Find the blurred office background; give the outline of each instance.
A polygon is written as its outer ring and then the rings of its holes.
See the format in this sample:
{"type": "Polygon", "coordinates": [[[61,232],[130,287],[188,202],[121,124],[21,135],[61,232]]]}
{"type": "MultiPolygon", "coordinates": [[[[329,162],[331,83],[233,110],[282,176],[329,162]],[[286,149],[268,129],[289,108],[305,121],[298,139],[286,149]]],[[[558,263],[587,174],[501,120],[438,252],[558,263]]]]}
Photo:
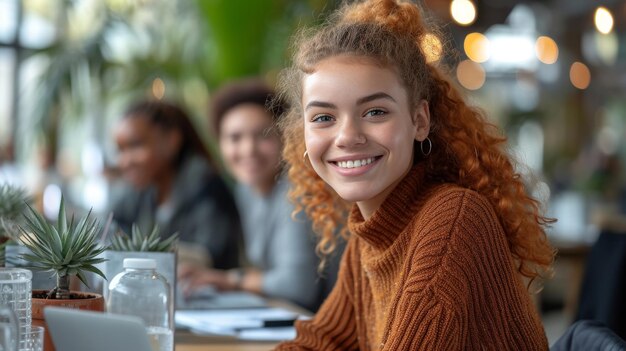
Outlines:
{"type": "MultiPolygon", "coordinates": [[[[299,26],[315,24],[340,1],[295,0],[0,0],[0,180],[22,184],[34,195],[41,209],[52,218],[62,191],[75,207],[103,211],[107,203],[109,181],[116,176],[116,152],[111,130],[127,103],[141,97],[166,98],[180,100],[189,108],[207,145],[214,149],[206,117],[208,101],[214,88],[230,79],[260,74],[272,84],[281,68],[288,64],[289,35],[299,26]]],[[[575,315],[586,256],[607,218],[618,224],[626,200],[623,196],[626,144],[626,0],[525,0],[422,0],[434,20],[442,25],[443,33],[434,33],[422,41],[433,64],[449,65],[451,73],[473,103],[482,107],[493,121],[504,129],[532,192],[559,221],[550,229],[550,238],[560,250],[555,278],[546,284],[540,303],[551,340],[558,336],[575,315]],[[452,55],[442,55],[445,48],[453,49],[452,55]]]]}

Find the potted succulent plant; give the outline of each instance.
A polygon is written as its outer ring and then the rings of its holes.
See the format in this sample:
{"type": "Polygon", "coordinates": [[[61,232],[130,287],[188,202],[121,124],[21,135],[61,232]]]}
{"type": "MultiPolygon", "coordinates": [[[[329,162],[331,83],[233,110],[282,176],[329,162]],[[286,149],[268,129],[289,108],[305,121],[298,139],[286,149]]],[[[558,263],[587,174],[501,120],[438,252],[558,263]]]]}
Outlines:
{"type": "MultiPolygon", "coordinates": [[[[68,308],[72,308],[97,311],[104,311],[104,299],[100,294],[70,291],[70,277],[75,276],[87,286],[85,272],[92,272],[104,278],[104,275],[95,265],[104,261],[99,255],[106,249],[98,244],[100,227],[95,219],[90,219],[90,213],[75,224],[73,215],[68,224],[63,197],[59,209],[58,219],[55,225],[51,224],[39,213],[29,206],[27,213],[24,217],[25,221],[19,240],[29,249],[31,253],[23,254],[23,258],[31,263],[34,269],[52,272],[56,275],[56,287],[50,291],[42,290],[33,290],[32,301],[32,316],[33,324],[45,326],[43,310],[46,306],[62,306],[68,308]]],[[[49,335],[46,331],[44,351],[50,351],[54,349],[49,335]]]]}
{"type": "Polygon", "coordinates": [[[166,239],[162,239],[160,235],[158,226],[155,225],[149,235],[145,235],[141,230],[137,224],[133,224],[130,236],[122,231],[118,232],[112,239],[111,245],[109,249],[114,251],[135,252],[174,252],[177,243],[178,233],[175,233],[166,239]]]}
{"type": "MultiPolygon", "coordinates": [[[[109,281],[117,274],[123,271],[123,260],[126,258],[148,258],[153,259],[157,262],[157,266],[156,270],[166,278],[172,289],[172,296],[174,296],[176,280],[176,251],[178,240],[178,234],[176,233],[164,239],[160,236],[158,225],[153,226],[152,231],[142,231],[137,224],[133,224],[130,235],[122,231],[115,234],[111,239],[111,243],[109,247],[104,253],[105,262],[100,265],[106,277],[109,281]]],[[[106,299],[108,295],[108,290],[105,286],[102,292],[106,299]]]]}
{"type": "Polygon", "coordinates": [[[19,223],[26,208],[26,204],[29,199],[26,193],[25,189],[7,183],[0,185],[0,264],[4,267],[6,258],[5,251],[6,246],[17,245],[17,238],[19,235],[19,223]]]}
{"type": "MultiPolygon", "coordinates": [[[[9,183],[5,183],[0,186],[0,265],[7,267],[17,267],[29,269],[30,263],[22,258],[24,254],[30,253],[27,247],[21,244],[19,240],[20,232],[20,225],[23,225],[24,219],[23,215],[27,209],[27,203],[31,203],[31,199],[24,188],[9,183]]],[[[33,288],[46,289],[51,289],[54,285],[54,281],[50,275],[44,272],[33,271],[32,284],[33,288]]]]}

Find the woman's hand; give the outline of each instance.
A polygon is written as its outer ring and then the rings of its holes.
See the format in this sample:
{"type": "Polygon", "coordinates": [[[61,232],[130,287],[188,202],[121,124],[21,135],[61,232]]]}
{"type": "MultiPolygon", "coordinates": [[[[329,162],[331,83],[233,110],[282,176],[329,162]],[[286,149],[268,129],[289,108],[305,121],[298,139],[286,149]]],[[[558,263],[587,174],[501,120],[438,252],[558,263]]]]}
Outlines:
{"type": "Polygon", "coordinates": [[[211,285],[218,290],[222,291],[237,290],[239,287],[241,278],[239,273],[228,271],[219,270],[191,265],[182,264],[178,266],[177,276],[183,291],[184,295],[190,295],[196,290],[207,285],[211,285]]]}

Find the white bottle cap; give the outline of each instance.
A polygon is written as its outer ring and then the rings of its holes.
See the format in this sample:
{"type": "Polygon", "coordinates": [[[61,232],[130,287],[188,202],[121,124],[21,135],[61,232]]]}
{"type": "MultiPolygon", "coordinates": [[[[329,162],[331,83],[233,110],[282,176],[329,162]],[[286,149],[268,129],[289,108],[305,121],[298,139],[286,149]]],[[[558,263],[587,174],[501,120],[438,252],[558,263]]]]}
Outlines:
{"type": "Polygon", "coordinates": [[[123,260],[123,268],[138,269],[155,269],[156,267],[156,260],[152,259],[136,258],[127,258],[123,260]]]}

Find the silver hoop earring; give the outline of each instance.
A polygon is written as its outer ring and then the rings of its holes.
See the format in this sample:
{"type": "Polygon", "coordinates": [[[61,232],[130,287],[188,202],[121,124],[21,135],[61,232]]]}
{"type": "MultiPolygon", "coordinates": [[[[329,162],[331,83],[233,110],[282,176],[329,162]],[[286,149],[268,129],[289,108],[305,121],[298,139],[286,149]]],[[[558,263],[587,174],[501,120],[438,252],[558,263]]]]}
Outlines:
{"type": "Polygon", "coordinates": [[[420,142],[420,148],[423,155],[426,156],[430,155],[430,154],[432,150],[432,144],[431,140],[427,137],[424,141],[420,142]],[[424,146],[424,142],[427,141],[428,143],[428,149],[425,153],[424,146]]]}
{"type": "Polygon", "coordinates": [[[308,156],[308,150],[304,150],[306,151],[303,153],[303,163],[306,163],[306,159],[308,156]]]}

